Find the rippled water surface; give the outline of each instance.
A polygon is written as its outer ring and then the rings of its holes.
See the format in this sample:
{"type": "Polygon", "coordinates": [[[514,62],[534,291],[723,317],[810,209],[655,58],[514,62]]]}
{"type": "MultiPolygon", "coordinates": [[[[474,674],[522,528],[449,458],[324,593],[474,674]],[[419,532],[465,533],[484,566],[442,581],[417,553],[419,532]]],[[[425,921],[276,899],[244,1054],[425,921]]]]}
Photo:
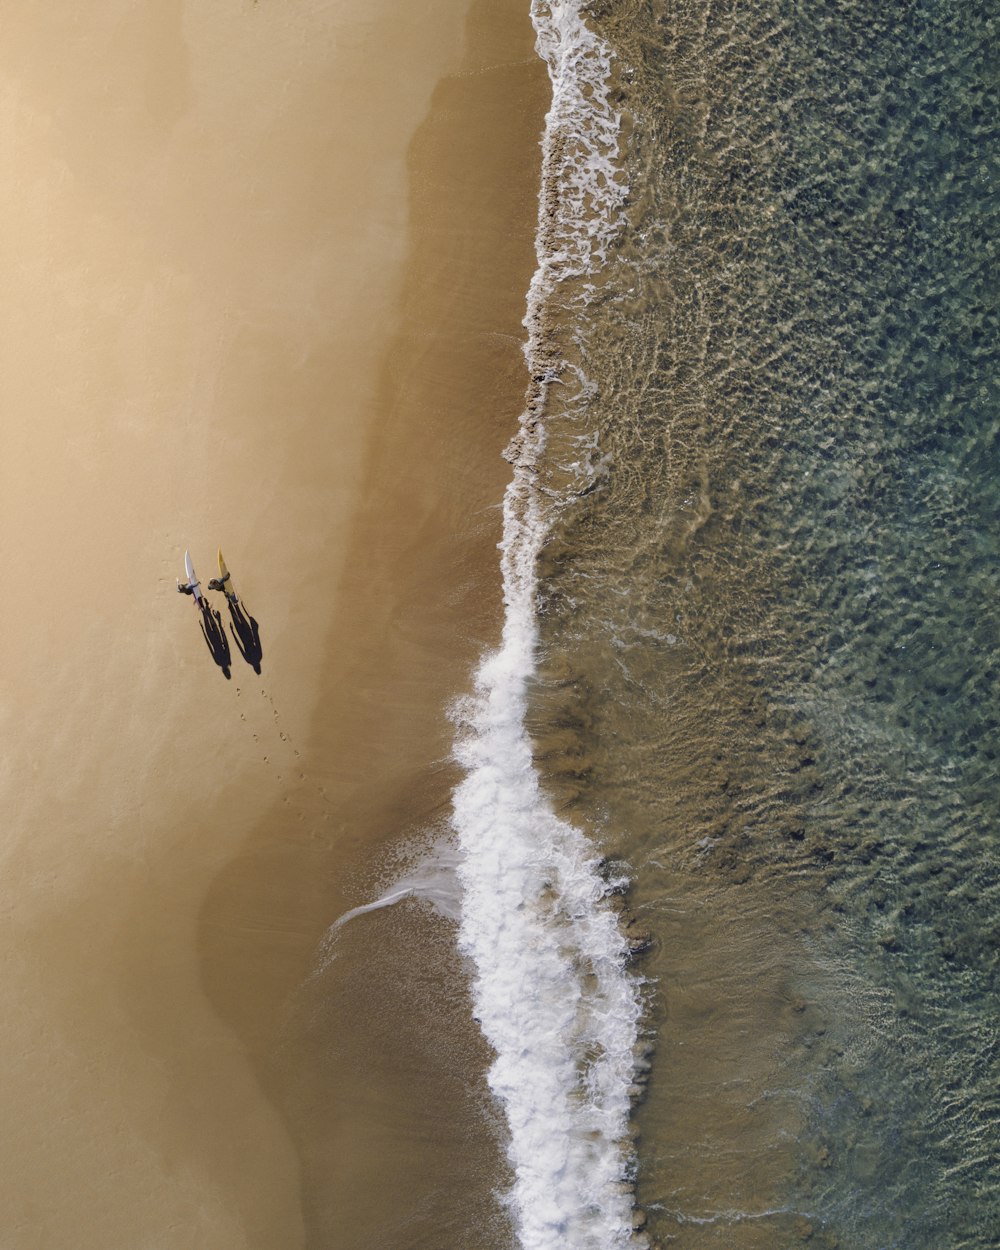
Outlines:
{"type": "Polygon", "coordinates": [[[995,1246],[1000,1222],[998,739],[998,227],[1000,223],[1000,9],[980,2],[614,3],[594,2],[588,19],[615,51],[616,101],[625,114],[626,220],[604,270],[551,302],[551,338],[564,362],[549,395],[540,485],[562,504],[541,556],[542,658],[529,716],[537,757],[556,803],[631,866],[634,905],[656,940],[646,963],[647,1026],[658,1047],[648,1096],[639,1111],[639,1198],[662,1245],[935,1249],[995,1246]]]}

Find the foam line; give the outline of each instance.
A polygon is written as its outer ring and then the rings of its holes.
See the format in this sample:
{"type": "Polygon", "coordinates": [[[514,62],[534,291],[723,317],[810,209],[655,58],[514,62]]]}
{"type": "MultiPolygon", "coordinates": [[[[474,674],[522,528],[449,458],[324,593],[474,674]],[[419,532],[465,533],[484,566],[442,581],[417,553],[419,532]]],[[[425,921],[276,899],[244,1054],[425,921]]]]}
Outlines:
{"type": "Polygon", "coordinates": [[[598,853],[579,830],[556,816],[541,790],[525,725],[527,684],[534,672],[537,643],[535,562],[547,529],[546,506],[534,483],[533,465],[544,443],[544,402],[552,376],[540,332],[546,302],[563,281],[598,271],[620,222],[624,190],[616,166],[619,120],[608,99],[609,50],[584,23],[575,0],[535,0],[532,7],[539,53],[547,63],[554,92],[542,146],[543,172],[536,246],[538,265],[528,296],[526,355],[535,386],[511,451],[515,473],[505,495],[501,552],[505,613],[501,646],[482,660],[472,694],[453,709],[458,733],[454,752],[466,775],[454,794],[452,822],[461,853],[457,870],[462,889],[458,942],[474,964],[473,993],[477,1018],[496,1055],[488,1081],[506,1111],[514,1186],[508,1198],[522,1250],[614,1250],[643,1243],[633,1235],[627,1135],[640,1008],[637,981],[626,970],[628,947],[607,898],[609,887],[598,871],[598,853]]]}
{"type": "Polygon", "coordinates": [[[411,887],[395,890],[373,902],[350,909],[336,920],[330,928],[330,935],[334,932],[353,919],[361,915],[390,906],[403,899],[411,896],[415,892],[411,887]]]}

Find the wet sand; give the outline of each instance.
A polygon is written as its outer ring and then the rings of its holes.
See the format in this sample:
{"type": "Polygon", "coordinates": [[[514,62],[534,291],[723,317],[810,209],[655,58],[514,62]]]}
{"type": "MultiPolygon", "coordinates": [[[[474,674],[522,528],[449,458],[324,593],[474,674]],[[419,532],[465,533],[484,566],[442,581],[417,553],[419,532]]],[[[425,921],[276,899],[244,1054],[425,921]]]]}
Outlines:
{"type": "Polygon", "coordinates": [[[508,473],[498,454],[515,426],[524,388],[520,319],[532,266],[537,148],[548,89],[522,4],[436,0],[431,6],[226,4],[198,14],[175,4],[104,3],[95,15],[17,4],[5,33],[0,138],[7,166],[0,247],[7,291],[0,344],[5,410],[0,501],[10,605],[3,618],[4,979],[0,1049],[4,1059],[0,1240],[19,1247],[134,1245],[240,1247],[419,1245],[504,1244],[481,1226],[501,1165],[481,1070],[485,1062],[444,927],[408,904],[352,922],[328,965],[318,954],[328,925],[379,887],[397,844],[441,820],[451,781],[445,708],[498,624],[498,503],[508,473]],[[173,592],[186,546],[206,581],[219,543],[262,632],[261,677],[234,655],[231,681],[213,666],[190,603],[173,592]]]}

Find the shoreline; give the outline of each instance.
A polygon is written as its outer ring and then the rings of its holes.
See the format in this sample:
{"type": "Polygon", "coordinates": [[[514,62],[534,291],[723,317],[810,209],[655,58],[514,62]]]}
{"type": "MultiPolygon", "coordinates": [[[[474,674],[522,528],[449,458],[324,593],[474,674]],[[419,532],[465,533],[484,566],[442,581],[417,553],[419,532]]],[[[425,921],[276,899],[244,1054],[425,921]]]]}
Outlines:
{"type": "Polygon", "coordinates": [[[249,835],[243,855],[217,877],[202,914],[200,940],[205,980],[216,1008],[244,1040],[269,1098],[282,1108],[303,1167],[308,1244],[373,1244],[405,1224],[411,1245],[456,1250],[491,1221],[499,1244],[509,1235],[494,1195],[505,1166],[499,1122],[483,1079],[490,1055],[476,1024],[449,925],[409,904],[367,916],[340,933],[334,961],[314,963],[323,936],[342,913],[377,896],[388,859],[441,827],[456,779],[447,706],[465,692],[480,656],[497,639],[501,614],[499,569],[500,501],[510,473],[500,454],[514,432],[528,382],[522,354],[524,300],[532,270],[538,175],[535,147],[548,97],[548,82],[526,11],[479,1],[468,7],[463,64],[440,80],[408,151],[410,243],[397,332],[383,360],[376,404],[380,414],[366,458],[362,499],[337,595],[341,610],[330,631],[326,669],[302,772],[344,796],[333,808],[298,791],[305,823],[319,827],[304,867],[301,844],[286,855],[272,844],[283,808],[249,835]],[[288,918],[308,915],[300,968],[273,997],[279,1031],[231,985],[232,962],[258,963],[253,951],[228,949],[216,918],[251,903],[259,854],[272,854],[267,874],[288,918]],[[390,1212],[357,1200],[357,1193],[378,1193],[389,1183],[394,1195],[390,1212]],[[300,994],[296,979],[308,970],[312,976],[300,994]],[[347,635],[357,644],[346,653],[337,645],[347,635]],[[337,878],[323,877],[335,860],[337,878]]]}

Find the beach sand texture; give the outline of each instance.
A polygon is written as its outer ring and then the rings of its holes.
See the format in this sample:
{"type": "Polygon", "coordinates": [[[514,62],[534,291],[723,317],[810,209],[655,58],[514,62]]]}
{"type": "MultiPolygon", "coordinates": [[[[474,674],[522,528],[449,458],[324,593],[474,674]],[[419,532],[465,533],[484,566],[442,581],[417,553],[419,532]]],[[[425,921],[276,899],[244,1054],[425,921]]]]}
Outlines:
{"type": "MultiPolygon", "coordinates": [[[[14,0],[0,50],[0,147],[3,151],[0,502],[8,606],[2,617],[3,848],[0,1241],[21,1250],[54,1246],[267,1247],[460,1246],[489,1209],[502,1164],[482,1075],[487,1060],[445,932],[415,907],[378,913],[345,927],[333,963],[319,957],[324,933],[341,912],[372,897],[392,846],[439,821],[453,780],[445,708],[498,628],[498,503],[508,472],[498,453],[514,429],[525,386],[520,320],[533,263],[537,148],[548,88],[524,5],[505,0],[434,0],[421,7],[373,0],[297,5],[104,1],[88,10],[14,0]],[[207,583],[219,543],[262,636],[264,670],[258,678],[233,649],[231,681],[211,663],[191,602],[173,591],[186,546],[207,583]]],[[[504,1244],[502,1225],[478,1244],[504,1244]]]]}

